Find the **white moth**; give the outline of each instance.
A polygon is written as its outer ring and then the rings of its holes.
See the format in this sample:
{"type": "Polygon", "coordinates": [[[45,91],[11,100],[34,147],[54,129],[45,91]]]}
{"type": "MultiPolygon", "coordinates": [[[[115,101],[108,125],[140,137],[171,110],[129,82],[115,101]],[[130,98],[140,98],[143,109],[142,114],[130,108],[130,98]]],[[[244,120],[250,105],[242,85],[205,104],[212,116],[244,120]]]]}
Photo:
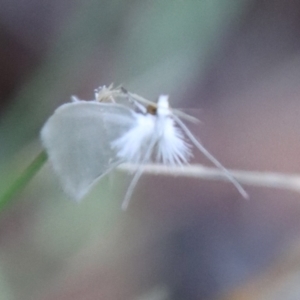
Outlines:
{"type": "Polygon", "coordinates": [[[120,104],[95,101],[81,101],[74,97],[74,102],[65,104],[59,107],[43,126],[41,133],[41,138],[51,163],[61,182],[63,188],[70,197],[78,201],[82,199],[89,191],[95,182],[122,163],[127,162],[137,165],[137,169],[126,194],[121,208],[126,209],[134,189],[143,171],[143,166],[148,163],[154,162],[172,166],[180,166],[188,164],[191,157],[191,145],[185,140],[185,136],[210,160],[219,168],[223,170],[228,179],[234,184],[243,197],[248,198],[247,194],[242,187],[236,180],[197,140],[186,126],[169,107],[168,96],[160,95],[156,107],[150,105],[148,108],[136,102],[137,110],[120,104]]]}

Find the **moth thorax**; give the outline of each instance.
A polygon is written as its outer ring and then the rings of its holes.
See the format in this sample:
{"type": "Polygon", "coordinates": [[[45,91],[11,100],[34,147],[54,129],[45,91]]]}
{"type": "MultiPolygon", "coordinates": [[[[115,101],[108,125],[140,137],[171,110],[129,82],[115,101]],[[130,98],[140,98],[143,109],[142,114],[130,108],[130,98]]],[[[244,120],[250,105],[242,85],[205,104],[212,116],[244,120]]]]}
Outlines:
{"type": "Polygon", "coordinates": [[[157,115],[160,116],[166,116],[170,115],[170,111],[168,97],[169,99],[168,95],[160,95],[157,102],[157,115]]]}

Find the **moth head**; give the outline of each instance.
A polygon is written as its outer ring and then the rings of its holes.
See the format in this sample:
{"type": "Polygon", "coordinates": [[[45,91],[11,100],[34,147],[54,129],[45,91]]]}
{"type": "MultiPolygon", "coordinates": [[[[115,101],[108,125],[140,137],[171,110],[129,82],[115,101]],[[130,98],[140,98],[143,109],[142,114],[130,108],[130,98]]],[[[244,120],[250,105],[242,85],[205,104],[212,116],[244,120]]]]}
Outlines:
{"type": "Polygon", "coordinates": [[[152,115],[156,115],[157,113],[157,107],[153,105],[148,105],[147,108],[147,113],[152,115]]]}

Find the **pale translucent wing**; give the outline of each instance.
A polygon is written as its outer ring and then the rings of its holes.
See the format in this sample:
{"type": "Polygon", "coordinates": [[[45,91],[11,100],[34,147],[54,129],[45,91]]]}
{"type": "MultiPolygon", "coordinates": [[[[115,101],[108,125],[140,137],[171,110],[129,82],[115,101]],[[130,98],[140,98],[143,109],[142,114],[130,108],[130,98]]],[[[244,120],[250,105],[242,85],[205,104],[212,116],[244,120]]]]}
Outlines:
{"type": "Polygon", "coordinates": [[[95,181],[108,172],[116,161],[116,157],[114,151],[110,148],[110,143],[128,130],[134,125],[135,119],[131,110],[123,106],[115,104],[81,101],[65,104],[58,108],[55,112],[48,120],[42,129],[41,133],[41,137],[43,144],[46,149],[50,161],[62,184],[64,191],[75,200],[79,200],[83,198],[89,190],[91,186],[95,181]]]}

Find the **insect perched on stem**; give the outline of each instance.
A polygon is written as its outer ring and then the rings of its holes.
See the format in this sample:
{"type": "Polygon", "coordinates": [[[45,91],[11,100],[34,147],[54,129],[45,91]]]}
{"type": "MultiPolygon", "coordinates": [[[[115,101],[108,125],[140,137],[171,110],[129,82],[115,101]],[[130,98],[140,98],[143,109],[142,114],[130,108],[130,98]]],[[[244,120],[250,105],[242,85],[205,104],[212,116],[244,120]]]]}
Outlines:
{"type": "MultiPolygon", "coordinates": [[[[189,119],[189,116],[169,108],[168,96],[164,95],[159,96],[157,104],[150,102],[145,105],[144,101],[139,101],[139,96],[120,89],[113,90],[111,85],[103,94],[109,102],[99,101],[100,96],[94,101],[83,101],[76,98],[74,102],[65,104],[59,107],[43,126],[41,133],[41,138],[52,165],[60,180],[64,190],[70,196],[78,201],[82,199],[89,191],[95,182],[120,164],[125,162],[135,164],[137,168],[123,201],[122,208],[126,209],[135,187],[143,172],[144,165],[153,162],[165,164],[171,166],[183,166],[189,163],[192,156],[192,144],[199,150],[213,163],[222,170],[227,177],[234,185],[244,198],[248,198],[247,193],[226,168],[202,146],[179,117],[189,119]],[[130,95],[133,107],[116,103],[114,96],[124,97],[130,95]]],[[[101,93],[100,88],[97,95],[101,93]]]]}

